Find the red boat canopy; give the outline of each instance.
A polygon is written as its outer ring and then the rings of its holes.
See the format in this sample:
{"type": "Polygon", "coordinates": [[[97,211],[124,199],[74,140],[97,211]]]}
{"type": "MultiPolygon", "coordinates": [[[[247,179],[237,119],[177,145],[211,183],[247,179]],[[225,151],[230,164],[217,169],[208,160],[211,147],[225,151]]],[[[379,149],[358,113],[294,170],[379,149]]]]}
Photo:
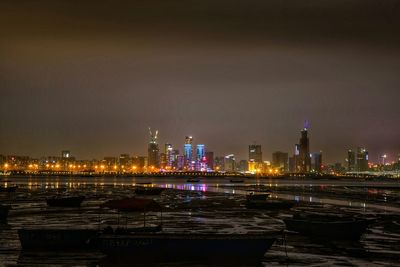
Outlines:
{"type": "Polygon", "coordinates": [[[119,211],[133,212],[138,211],[136,212],[149,211],[161,211],[162,209],[160,205],[155,201],[151,199],[142,198],[138,198],[132,197],[134,198],[126,198],[118,200],[110,200],[102,204],[100,207],[104,207],[118,210],[119,211]]]}

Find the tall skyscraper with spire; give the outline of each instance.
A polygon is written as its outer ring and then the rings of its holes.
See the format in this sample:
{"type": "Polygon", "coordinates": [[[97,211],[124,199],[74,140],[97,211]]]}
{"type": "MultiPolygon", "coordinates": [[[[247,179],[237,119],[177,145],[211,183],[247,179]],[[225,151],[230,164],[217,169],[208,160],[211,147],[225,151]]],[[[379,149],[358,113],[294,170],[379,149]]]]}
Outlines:
{"type": "Polygon", "coordinates": [[[155,133],[152,132],[150,127],[149,126],[149,130],[150,140],[148,146],[148,166],[151,168],[159,168],[160,166],[159,150],[158,143],[157,138],[158,140],[158,131],[157,129],[155,133]]]}
{"type": "Polygon", "coordinates": [[[310,147],[308,135],[309,122],[305,121],[303,130],[301,132],[301,136],[299,144],[298,169],[299,172],[303,173],[310,172],[311,170],[311,166],[310,147]]]}

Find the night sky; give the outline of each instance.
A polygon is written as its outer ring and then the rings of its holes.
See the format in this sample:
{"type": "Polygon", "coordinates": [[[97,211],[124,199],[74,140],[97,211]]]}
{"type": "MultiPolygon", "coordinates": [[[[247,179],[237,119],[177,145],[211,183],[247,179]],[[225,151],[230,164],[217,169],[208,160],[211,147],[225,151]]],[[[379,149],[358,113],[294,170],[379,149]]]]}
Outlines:
{"type": "Polygon", "coordinates": [[[193,135],[195,143],[202,143],[217,155],[236,154],[238,159],[246,159],[248,146],[255,141],[263,146],[264,160],[270,159],[273,151],[279,150],[292,153],[305,119],[310,121],[311,151],[323,151],[325,162],[343,161],[348,148],[367,147],[374,162],[383,153],[388,153],[391,161],[400,151],[400,1],[382,0],[267,0],[109,1],[77,1],[64,0],[32,1],[2,0],[0,6],[0,154],[37,155],[60,155],[62,149],[69,149],[76,158],[99,158],[126,153],[146,156],[149,126],[160,131],[160,146],[168,142],[182,150],[185,135],[193,135]]]}

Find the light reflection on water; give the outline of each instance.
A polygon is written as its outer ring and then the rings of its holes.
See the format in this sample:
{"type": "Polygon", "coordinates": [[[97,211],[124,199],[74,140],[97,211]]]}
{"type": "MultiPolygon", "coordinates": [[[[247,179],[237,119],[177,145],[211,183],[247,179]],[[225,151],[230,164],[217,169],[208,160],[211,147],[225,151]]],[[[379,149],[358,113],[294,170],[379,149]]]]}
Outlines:
{"type": "MultiPolygon", "coordinates": [[[[181,178],[142,178],[110,177],[95,177],[91,178],[85,177],[32,177],[28,178],[16,177],[11,181],[7,180],[2,183],[5,188],[15,184],[22,187],[26,187],[30,190],[43,189],[91,189],[102,188],[106,186],[111,186],[115,188],[124,187],[144,186],[149,187],[159,187],[182,190],[244,195],[249,193],[242,188],[245,186],[264,186],[270,189],[271,197],[289,200],[293,200],[297,202],[305,202],[335,205],[353,207],[369,208],[400,212],[400,208],[394,206],[387,202],[386,195],[383,199],[382,203],[370,203],[359,199],[358,201],[353,198],[346,200],[344,195],[340,196],[340,199],[333,196],[326,197],[322,195],[314,196],[312,190],[317,187],[323,192],[329,187],[333,189],[340,187],[344,187],[365,189],[366,182],[354,181],[312,181],[301,180],[297,181],[289,180],[274,180],[246,179],[244,184],[239,185],[231,183],[228,178],[203,178],[200,183],[190,183],[181,178]],[[291,192],[279,193],[274,189],[287,186],[291,188],[291,192]],[[151,184],[143,184],[148,182],[151,184]]],[[[386,182],[379,183],[373,182],[369,184],[378,188],[368,188],[368,194],[377,194],[378,190],[381,186],[389,186],[398,187],[399,183],[396,181],[391,184],[386,182]]]]}

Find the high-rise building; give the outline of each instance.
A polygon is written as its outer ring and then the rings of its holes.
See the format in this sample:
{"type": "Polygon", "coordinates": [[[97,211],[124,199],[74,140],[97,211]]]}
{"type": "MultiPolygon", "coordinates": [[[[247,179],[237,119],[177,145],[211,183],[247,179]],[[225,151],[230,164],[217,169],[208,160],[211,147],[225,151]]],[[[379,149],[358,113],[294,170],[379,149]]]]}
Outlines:
{"type": "Polygon", "coordinates": [[[207,164],[207,168],[210,170],[214,170],[214,152],[209,151],[208,150],[205,154],[207,164]]]}
{"type": "Polygon", "coordinates": [[[237,167],[237,170],[241,172],[245,172],[248,171],[248,161],[246,160],[240,160],[237,167]]]}
{"type": "Polygon", "coordinates": [[[249,161],[254,161],[256,163],[262,163],[262,152],[261,145],[252,144],[254,145],[249,145],[249,161]]]}
{"type": "Polygon", "coordinates": [[[198,144],[196,147],[196,154],[195,169],[198,171],[204,170],[207,168],[206,165],[205,151],[205,147],[204,144],[198,144]]]}
{"type": "Polygon", "coordinates": [[[224,170],[227,172],[234,172],[235,170],[235,156],[232,154],[225,156],[224,161],[224,170]]]}
{"type": "Polygon", "coordinates": [[[226,170],[224,168],[224,160],[225,158],[220,156],[216,156],[218,157],[215,157],[214,164],[215,167],[214,167],[216,171],[222,171],[226,170]]]}
{"type": "Polygon", "coordinates": [[[363,172],[368,171],[369,167],[368,166],[369,158],[368,151],[364,148],[358,147],[357,152],[357,157],[356,161],[357,165],[356,166],[356,170],[359,172],[363,172]]]}
{"type": "Polygon", "coordinates": [[[154,135],[149,127],[150,140],[148,146],[148,166],[150,167],[150,171],[155,168],[159,168],[160,166],[159,149],[157,140],[158,138],[158,130],[157,130],[154,135]]]}
{"type": "Polygon", "coordinates": [[[174,157],[174,152],[173,147],[172,145],[167,143],[166,145],[165,143],[165,151],[164,151],[166,159],[166,167],[172,168],[173,167],[174,157]]]}
{"type": "Polygon", "coordinates": [[[356,155],[354,151],[350,150],[348,150],[347,158],[346,162],[347,160],[347,171],[351,172],[356,170],[356,155]]]}
{"type": "Polygon", "coordinates": [[[282,171],[287,172],[289,171],[289,160],[288,153],[277,151],[272,154],[272,164],[274,168],[278,168],[282,171]]]}
{"type": "Polygon", "coordinates": [[[121,167],[123,166],[126,167],[130,165],[131,165],[131,159],[129,155],[130,154],[121,154],[119,157],[119,158],[118,162],[121,167]]]}
{"type": "Polygon", "coordinates": [[[303,173],[310,172],[311,168],[311,164],[310,149],[308,134],[308,122],[306,121],[303,129],[301,132],[301,137],[299,145],[300,150],[299,151],[299,172],[303,173]]]}
{"type": "Polygon", "coordinates": [[[293,173],[296,172],[297,172],[296,165],[296,156],[294,155],[293,157],[289,157],[289,172],[293,173]]]}
{"type": "Polygon", "coordinates": [[[311,158],[312,167],[312,171],[320,173],[322,170],[322,152],[317,152],[319,153],[312,153],[311,158]]]}
{"type": "Polygon", "coordinates": [[[147,158],[143,156],[135,156],[133,157],[132,158],[132,171],[136,172],[140,172],[144,171],[144,168],[148,165],[147,158]]]}
{"type": "Polygon", "coordinates": [[[62,151],[61,155],[63,159],[67,159],[71,157],[71,154],[69,150],[66,150],[62,151]]]}
{"type": "Polygon", "coordinates": [[[183,155],[177,155],[176,159],[176,163],[175,163],[177,171],[178,170],[184,170],[185,167],[184,162],[185,164],[185,159],[183,155]]]}
{"type": "Polygon", "coordinates": [[[184,152],[184,157],[185,163],[184,163],[186,168],[190,169],[191,168],[191,164],[193,160],[193,137],[191,136],[187,136],[185,137],[184,152]]]}

